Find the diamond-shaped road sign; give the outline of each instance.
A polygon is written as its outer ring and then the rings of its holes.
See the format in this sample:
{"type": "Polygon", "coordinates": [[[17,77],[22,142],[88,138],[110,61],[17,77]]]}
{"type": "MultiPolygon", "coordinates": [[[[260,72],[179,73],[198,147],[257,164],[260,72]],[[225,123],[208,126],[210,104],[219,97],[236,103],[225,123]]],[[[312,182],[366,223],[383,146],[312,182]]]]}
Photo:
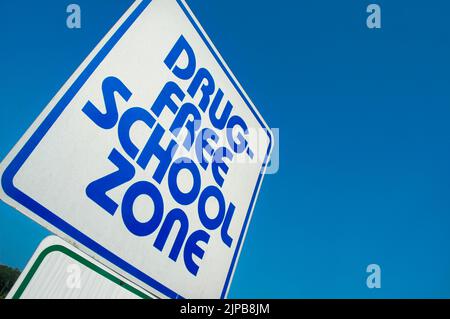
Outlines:
{"type": "Polygon", "coordinates": [[[159,297],[168,298],[222,298],[226,297],[261,184],[272,146],[272,133],[215,48],[185,3],[180,0],[142,0],[134,3],[64,85],[1,164],[1,199],[128,279],[159,297]]]}

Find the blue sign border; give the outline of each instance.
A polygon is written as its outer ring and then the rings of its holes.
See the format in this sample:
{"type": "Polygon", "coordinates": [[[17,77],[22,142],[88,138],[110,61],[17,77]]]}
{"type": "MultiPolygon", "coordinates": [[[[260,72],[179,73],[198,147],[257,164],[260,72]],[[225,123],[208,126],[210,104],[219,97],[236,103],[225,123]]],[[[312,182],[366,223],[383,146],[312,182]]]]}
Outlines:
{"type": "MultiPolygon", "coordinates": [[[[170,298],[183,298],[182,296],[146,274],[108,250],[40,204],[14,186],[13,181],[14,177],[27,159],[76,94],[107,55],[150,3],[153,0],[143,0],[109,39],[60,99],[32,135],[5,170],[1,180],[2,186],[5,193],[22,205],[64,233],[87,247],[113,264],[170,298]]],[[[265,128],[269,137],[269,145],[251,200],[236,247],[221,295],[224,298],[228,288],[239,251],[249,219],[251,210],[255,200],[257,191],[261,182],[263,170],[267,162],[272,142],[272,138],[268,130],[224,65],[191,15],[182,1],[176,0],[224,72],[263,128],[265,128]]]]}

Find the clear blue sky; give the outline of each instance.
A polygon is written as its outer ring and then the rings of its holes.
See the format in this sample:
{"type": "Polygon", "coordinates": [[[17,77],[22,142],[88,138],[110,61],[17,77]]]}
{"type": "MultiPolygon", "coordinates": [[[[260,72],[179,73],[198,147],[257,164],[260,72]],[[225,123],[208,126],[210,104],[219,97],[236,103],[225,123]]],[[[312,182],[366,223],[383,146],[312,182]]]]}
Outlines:
{"type": "MultiPolygon", "coordinates": [[[[375,1],[382,6],[382,30],[368,30],[365,24],[367,0],[327,1],[188,0],[189,5],[270,126],[280,128],[280,173],[265,178],[232,285],[229,297],[377,297],[450,297],[450,26],[448,18],[450,1],[375,1]],[[380,264],[382,271],[382,289],[370,290],[365,285],[365,267],[371,263],[380,264]]],[[[82,30],[68,30],[65,25],[67,0],[5,1],[0,2],[2,40],[0,46],[0,158],[4,157],[65,81],[133,1],[75,0],[82,8],[82,30]]],[[[49,232],[6,205],[0,202],[0,263],[23,268],[39,242],[49,232]]]]}

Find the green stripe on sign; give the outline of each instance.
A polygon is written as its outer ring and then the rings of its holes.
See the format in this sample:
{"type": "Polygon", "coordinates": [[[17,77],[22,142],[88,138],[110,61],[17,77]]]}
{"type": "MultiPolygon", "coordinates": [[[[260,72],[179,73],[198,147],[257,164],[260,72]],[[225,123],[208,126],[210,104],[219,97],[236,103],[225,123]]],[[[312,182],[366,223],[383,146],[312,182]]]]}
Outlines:
{"type": "Polygon", "coordinates": [[[77,254],[73,251],[63,246],[59,245],[55,245],[48,247],[41,252],[34,263],[12,298],[13,299],[19,299],[28,285],[39,267],[43,261],[50,253],[55,252],[60,252],[68,256],[86,266],[92,270],[97,273],[134,294],[144,299],[152,299],[151,297],[143,293],[137,289],[124,282],[118,278],[101,268],[89,261],[83,257],[77,254]]]}

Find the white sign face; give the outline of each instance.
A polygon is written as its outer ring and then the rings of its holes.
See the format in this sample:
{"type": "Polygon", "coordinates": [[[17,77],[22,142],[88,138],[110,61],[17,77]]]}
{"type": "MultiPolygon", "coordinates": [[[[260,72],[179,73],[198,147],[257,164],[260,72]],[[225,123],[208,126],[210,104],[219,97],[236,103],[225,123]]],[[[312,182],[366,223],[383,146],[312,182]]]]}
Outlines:
{"type": "Polygon", "coordinates": [[[131,299],[152,298],[148,294],[125,279],[118,276],[104,266],[55,236],[49,236],[43,240],[8,294],[7,299],[131,299]]]}
{"type": "Polygon", "coordinates": [[[228,290],[250,220],[272,146],[272,134],[258,112],[228,68],[184,2],[180,0],[145,0],[136,2],[105,37],[58,93],[2,163],[2,199],[88,254],[159,297],[172,298],[225,298],[228,290]]]}

